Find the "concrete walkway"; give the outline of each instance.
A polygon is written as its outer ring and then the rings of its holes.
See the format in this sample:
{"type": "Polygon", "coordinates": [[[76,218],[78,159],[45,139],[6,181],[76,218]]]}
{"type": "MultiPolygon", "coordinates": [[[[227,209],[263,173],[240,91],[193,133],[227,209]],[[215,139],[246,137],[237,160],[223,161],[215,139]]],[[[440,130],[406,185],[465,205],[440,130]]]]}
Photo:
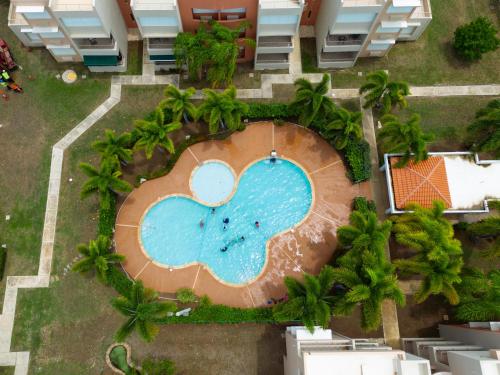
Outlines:
{"type": "MultiPolygon", "coordinates": [[[[370,146],[370,152],[372,176],[370,180],[370,184],[372,189],[372,195],[377,207],[377,214],[380,221],[385,220],[386,194],[386,186],[384,177],[379,169],[379,162],[374,123],[372,110],[363,108],[364,101],[360,97],[360,108],[362,108],[362,121],[364,137],[370,146]]],[[[396,348],[400,348],[400,337],[397,310],[396,304],[391,300],[384,300],[382,307],[382,322],[385,342],[391,347],[396,348]]],[[[388,243],[385,248],[387,257],[390,261],[390,249],[388,243]]]]}
{"type": "MultiPolygon", "coordinates": [[[[29,366],[29,352],[10,352],[18,289],[23,288],[40,288],[49,286],[55,236],[64,151],[86,131],[97,122],[121,100],[121,89],[123,85],[165,85],[170,84],[179,85],[179,75],[171,75],[155,76],[153,67],[149,64],[144,64],[144,74],[140,76],[128,76],[124,75],[112,77],[110,95],[108,99],[98,107],[57,143],[53,146],[52,151],[48,193],[47,200],[38,273],[32,276],[8,276],[2,312],[0,316],[0,366],[15,366],[15,375],[27,375],[29,366]]],[[[482,85],[480,86],[453,86],[411,87],[412,96],[461,96],[465,95],[494,96],[500,95],[500,85],[482,85]]],[[[314,82],[319,82],[323,74],[265,74],[261,76],[262,84],[260,89],[238,89],[238,97],[244,99],[273,98],[272,88],[273,84],[293,84],[294,80],[300,77],[304,77],[314,82]]],[[[396,347],[399,336],[396,310],[393,304],[388,303],[383,305],[383,315],[384,337],[389,344],[396,347]]],[[[373,159],[377,156],[373,120],[370,111],[363,111],[363,126],[366,137],[372,147],[372,164],[378,168],[378,159],[373,159]]],[[[330,89],[329,94],[334,98],[340,99],[359,98],[358,89],[330,89]]],[[[375,199],[379,208],[386,206],[379,204],[383,196],[383,180],[375,173],[372,182],[375,199]]],[[[202,96],[200,90],[196,97],[202,96]]]]}

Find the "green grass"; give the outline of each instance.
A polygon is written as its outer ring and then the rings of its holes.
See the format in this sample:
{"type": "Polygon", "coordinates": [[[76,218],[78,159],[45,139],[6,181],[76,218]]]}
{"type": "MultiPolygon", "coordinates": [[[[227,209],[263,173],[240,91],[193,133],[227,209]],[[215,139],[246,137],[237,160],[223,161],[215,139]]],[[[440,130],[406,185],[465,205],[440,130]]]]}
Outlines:
{"type": "MultiPolygon", "coordinates": [[[[382,58],[360,58],[352,69],[332,70],[333,87],[357,87],[364,82],[364,77],[367,72],[379,69],[388,69],[392,79],[405,80],[413,85],[500,83],[500,49],[494,52],[485,54],[481,61],[471,64],[465,63],[456,56],[451,46],[454,32],[457,27],[480,16],[486,16],[499,26],[499,4],[496,11],[490,9],[491,0],[431,0],[433,19],[424,34],[415,42],[398,42],[391,50],[388,55],[382,58]],[[362,72],[363,76],[359,77],[357,72],[362,72]]],[[[316,51],[314,39],[307,39],[302,44],[303,61],[306,60],[305,69],[309,69],[316,64],[316,51]]]]}
{"type": "Polygon", "coordinates": [[[471,123],[477,110],[486,106],[488,102],[494,99],[494,97],[466,96],[462,97],[419,98],[408,98],[409,105],[407,109],[403,110],[396,110],[395,114],[399,115],[404,119],[408,119],[412,113],[416,113],[420,114],[422,119],[421,123],[424,130],[435,134],[435,139],[430,146],[430,150],[435,151],[462,151],[466,150],[464,144],[467,126],[471,123]]]}

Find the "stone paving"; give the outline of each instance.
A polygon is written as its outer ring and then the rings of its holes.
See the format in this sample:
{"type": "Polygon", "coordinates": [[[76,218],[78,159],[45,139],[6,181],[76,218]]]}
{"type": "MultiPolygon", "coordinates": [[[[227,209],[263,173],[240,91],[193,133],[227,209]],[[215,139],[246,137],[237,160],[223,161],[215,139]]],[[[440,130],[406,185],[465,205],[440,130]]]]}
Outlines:
{"type": "MultiPolygon", "coordinates": [[[[52,147],[52,152],[48,192],[38,274],[31,276],[8,276],[2,312],[0,316],[0,366],[15,366],[15,375],[28,375],[30,352],[10,352],[18,289],[23,288],[40,288],[49,286],[56,227],[63,158],[65,150],[82,134],[92,126],[119,102],[121,97],[121,86],[126,85],[165,85],[170,84],[179,85],[179,75],[173,75],[155,76],[150,65],[146,65],[142,76],[130,76],[124,75],[112,77],[109,98],[52,147]]],[[[466,95],[493,96],[500,95],[500,85],[479,85],[477,86],[447,86],[411,87],[412,96],[462,96],[466,95]]],[[[306,78],[313,82],[319,82],[323,74],[265,74],[261,76],[262,82],[260,89],[244,89],[238,90],[238,97],[247,99],[268,98],[273,98],[272,84],[293,84],[294,80],[300,77],[306,78]]],[[[384,335],[387,341],[393,344],[400,337],[397,329],[397,316],[395,308],[384,304],[384,335]]],[[[329,93],[332,97],[340,99],[359,98],[358,89],[330,89],[329,93]]],[[[369,115],[365,110],[363,126],[368,138],[372,136],[369,132],[370,125],[369,115]]],[[[200,98],[200,90],[195,96],[200,98]]],[[[372,187],[376,185],[372,179],[372,187]]]]}

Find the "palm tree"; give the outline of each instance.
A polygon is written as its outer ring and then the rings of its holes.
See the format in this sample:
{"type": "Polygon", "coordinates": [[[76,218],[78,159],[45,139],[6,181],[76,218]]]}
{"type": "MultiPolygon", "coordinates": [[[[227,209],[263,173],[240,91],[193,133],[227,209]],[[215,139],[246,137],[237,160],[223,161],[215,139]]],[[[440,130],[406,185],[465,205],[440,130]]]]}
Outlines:
{"type": "Polygon", "coordinates": [[[115,162],[119,165],[119,163],[125,164],[132,160],[133,153],[130,148],[131,140],[131,133],[124,133],[118,136],[116,134],[113,130],[106,129],[104,135],[104,140],[99,140],[92,143],[92,147],[95,151],[99,152],[103,159],[109,159],[115,162]]]}
{"type": "Polygon", "coordinates": [[[367,80],[368,82],[361,86],[359,92],[362,94],[366,93],[364,97],[365,103],[363,107],[365,108],[369,108],[382,105],[382,111],[384,114],[389,113],[393,106],[397,105],[401,108],[406,108],[408,104],[406,98],[410,93],[409,87],[407,83],[402,81],[390,82],[388,74],[384,70],[380,70],[367,74],[367,80]]]}
{"type": "Polygon", "coordinates": [[[104,160],[98,169],[87,163],[80,163],[79,167],[89,178],[84,184],[81,191],[81,198],[84,199],[94,193],[99,193],[103,208],[109,208],[111,195],[120,192],[130,192],[133,186],[119,177],[123,174],[117,169],[116,163],[108,160],[104,160]]]}
{"type": "Polygon", "coordinates": [[[160,320],[167,317],[168,313],[176,310],[176,305],[172,302],[160,302],[158,299],[158,293],[151,289],[144,287],[141,281],[137,281],[133,283],[129,296],[121,296],[113,299],[111,303],[113,307],[129,319],[122,325],[116,333],[115,338],[118,342],[124,341],[136,327],[140,337],[147,342],[151,342],[155,337],[159,330],[158,324],[160,320]]]}
{"type": "Polygon", "coordinates": [[[381,118],[383,128],[378,132],[378,136],[381,142],[384,152],[395,153],[403,153],[402,157],[395,165],[398,169],[407,165],[412,158],[416,162],[426,160],[428,156],[426,144],[433,140],[433,135],[423,132],[420,126],[420,116],[417,114],[413,114],[407,123],[401,122],[396,116],[388,114],[381,118]]]}
{"type": "Polygon", "coordinates": [[[353,211],[350,216],[350,225],[340,227],[337,231],[337,235],[340,245],[344,248],[351,249],[355,252],[355,256],[360,256],[363,250],[385,249],[391,232],[392,223],[388,219],[379,224],[376,213],[369,211],[353,211]]]}
{"type": "Polygon", "coordinates": [[[174,153],[175,149],[173,141],[169,136],[170,133],[183,127],[179,121],[175,121],[169,124],[165,124],[165,117],[162,107],[157,107],[154,113],[154,118],[152,121],[144,120],[136,120],[135,123],[137,134],[137,140],[135,144],[135,149],[144,149],[147,160],[151,158],[156,147],[163,149],[170,153],[174,153]]]}
{"type": "Polygon", "coordinates": [[[344,287],[345,291],[334,297],[334,314],[342,316],[346,316],[351,314],[356,306],[360,306],[361,310],[361,327],[366,331],[376,330],[380,326],[382,318],[382,304],[386,299],[393,300],[398,306],[405,306],[405,296],[399,288],[397,277],[395,273],[395,268],[385,257],[383,249],[378,248],[374,249],[367,249],[362,252],[361,256],[354,256],[352,250],[338,260],[340,267],[333,269],[333,280],[344,287]]]}
{"type": "Polygon", "coordinates": [[[182,117],[185,123],[189,123],[189,117],[193,119],[196,118],[196,108],[194,104],[189,99],[195,94],[196,90],[192,87],[187,89],[183,92],[179,90],[176,86],[172,85],[168,85],[164,92],[165,99],[160,102],[160,108],[168,108],[172,111],[174,121],[180,121],[182,117]]]}
{"type": "Polygon", "coordinates": [[[231,130],[238,130],[241,126],[241,117],[247,113],[248,113],[248,105],[236,99],[236,90],[234,86],[231,86],[220,94],[210,89],[204,89],[203,92],[205,99],[198,109],[198,118],[202,118],[209,126],[209,132],[213,134],[217,133],[221,127],[231,130]]]}
{"type": "Polygon", "coordinates": [[[454,285],[461,282],[460,274],[463,264],[461,244],[454,236],[453,225],[443,216],[444,204],[440,201],[434,201],[432,209],[423,208],[417,205],[411,205],[407,208],[412,211],[395,218],[393,229],[396,241],[402,245],[414,250],[416,254],[408,259],[399,259],[394,262],[402,274],[420,274],[423,278],[421,285],[415,296],[416,303],[424,302],[430,295],[443,294],[450,304],[455,305],[459,302],[459,297],[454,285]]]}
{"type": "Polygon", "coordinates": [[[497,157],[500,157],[500,99],[496,99],[488,103],[487,107],[477,112],[475,120],[467,127],[468,138],[467,142],[475,151],[490,152],[497,157]]]}
{"type": "Polygon", "coordinates": [[[314,86],[311,82],[304,78],[297,79],[294,83],[296,87],[295,98],[289,106],[291,110],[300,113],[299,118],[299,123],[304,126],[308,127],[313,121],[334,111],[335,106],[332,100],[325,95],[328,93],[328,84],[330,80],[330,76],[328,74],[324,74],[321,82],[314,86]]]}
{"type": "Polygon", "coordinates": [[[465,268],[462,274],[462,283],[457,287],[460,297],[460,303],[457,307],[456,312],[456,317],[461,320],[466,321],[492,321],[500,319],[500,270],[493,270],[486,274],[476,268],[465,268]]]}
{"type": "Polygon", "coordinates": [[[105,236],[101,235],[95,240],[91,240],[88,245],[82,244],[78,245],[77,249],[80,254],[83,255],[83,259],[80,260],[73,265],[72,269],[76,272],[86,273],[94,269],[99,280],[103,282],[107,282],[107,274],[109,269],[115,264],[124,261],[125,257],[110,251],[111,245],[111,239],[105,236]]]}
{"type": "Polygon", "coordinates": [[[347,253],[338,259],[339,267],[334,269],[334,278],[335,282],[342,285],[345,291],[334,297],[334,313],[340,315],[350,315],[356,306],[360,305],[362,316],[361,324],[363,329],[370,331],[378,328],[381,322],[381,306],[384,300],[391,299],[401,306],[405,304],[405,299],[398,285],[395,268],[386,258],[385,250],[391,231],[392,224],[389,220],[379,223],[374,212],[366,210],[364,211],[354,211],[350,217],[350,225],[340,227],[337,231],[337,235],[340,244],[344,249],[348,249],[347,253]]]}
{"type": "Polygon", "coordinates": [[[363,136],[363,131],[361,125],[362,116],[360,112],[352,112],[340,107],[330,114],[329,121],[320,132],[323,137],[333,142],[336,149],[341,150],[345,148],[350,140],[353,139],[360,140],[363,136]]]}
{"type": "Polygon", "coordinates": [[[310,332],[314,332],[314,326],[318,325],[324,328],[328,327],[331,317],[332,298],[330,294],[333,284],[333,270],[331,266],[325,265],[318,276],[304,274],[304,282],[302,283],[295,279],[290,277],[285,277],[285,284],[288,290],[288,301],[275,306],[273,310],[273,315],[276,320],[280,322],[284,322],[297,319],[301,320],[310,332]]]}

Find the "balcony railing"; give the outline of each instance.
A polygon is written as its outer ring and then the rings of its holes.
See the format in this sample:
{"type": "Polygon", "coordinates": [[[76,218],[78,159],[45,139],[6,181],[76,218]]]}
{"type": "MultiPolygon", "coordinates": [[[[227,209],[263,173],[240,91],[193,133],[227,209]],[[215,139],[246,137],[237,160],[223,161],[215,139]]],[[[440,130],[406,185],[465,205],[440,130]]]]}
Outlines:
{"type": "Polygon", "coordinates": [[[289,55],[286,53],[279,53],[275,54],[262,54],[257,56],[257,61],[256,59],[257,64],[271,64],[284,63],[288,63],[289,61],[289,55]]]}
{"type": "Polygon", "coordinates": [[[258,47],[292,47],[293,45],[291,36],[266,36],[264,37],[259,37],[258,43],[258,47]]]}
{"type": "Polygon", "coordinates": [[[114,48],[115,42],[113,36],[107,38],[75,38],[74,41],[79,49],[110,49],[114,48]]]}
{"type": "Polygon", "coordinates": [[[151,49],[170,49],[174,47],[175,38],[149,38],[148,41],[148,47],[151,49]]]}
{"type": "Polygon", "coordinates": [[[323,61],[329,62],[346,61],[354,61],[357,55],[357,52],[322,52],[320,56],[320,60],[323,61]]]}
{"type": "Polygon", "coordinates": [[[327,36],[326,40],[326,44],[329,46],[334,46],[355,45],[362,45],[364,40],[366,36],[366,34],[358,34],[336,35],[331,35],[331,34],[327,36]]]}

